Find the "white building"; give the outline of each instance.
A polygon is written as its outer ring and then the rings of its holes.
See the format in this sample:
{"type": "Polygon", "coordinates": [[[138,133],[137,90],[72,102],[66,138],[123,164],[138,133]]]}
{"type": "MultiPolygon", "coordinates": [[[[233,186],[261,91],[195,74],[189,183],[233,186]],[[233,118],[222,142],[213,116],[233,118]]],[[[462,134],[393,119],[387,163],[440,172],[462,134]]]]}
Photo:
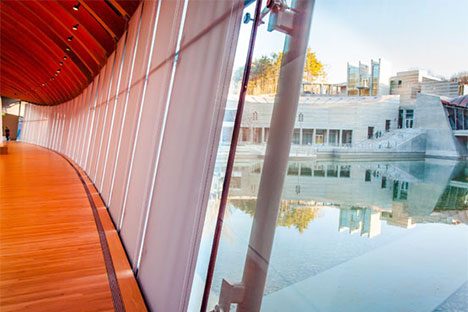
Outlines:
{"type": "Polygon", "coordinates": [[[421,70],[410,70],[408,71],[398,72],[397,75],[390,78],[390,95],[400,95],[400,100],[402,104],[414,104],[417,94],[422,92],[422,83],[429,87],[431,83],[435,83],[443,81],[441,78],[430,75],[427,71],[421,70]]]}
{"type": "MultiPolygon", "coordinates": [[[[398,121],[398,111],[399,103],[398,96],[384,96],[346,97],[307,96],[300,99],[293,139],[293,145],[318,146],[349,146],[382,136],[386,132],[397,129],[398,121]]],[[[271,118],[274,102],[274,97],[258,96],[249,96],[246,100],[242,123],[240,139],[240,144],[265,144],[268,138],[271,118]]],[[[231,135],[235,113],[235,109],[228,109],[226,113],[222,139],[223,143],[229,143],[231,135]]]]}

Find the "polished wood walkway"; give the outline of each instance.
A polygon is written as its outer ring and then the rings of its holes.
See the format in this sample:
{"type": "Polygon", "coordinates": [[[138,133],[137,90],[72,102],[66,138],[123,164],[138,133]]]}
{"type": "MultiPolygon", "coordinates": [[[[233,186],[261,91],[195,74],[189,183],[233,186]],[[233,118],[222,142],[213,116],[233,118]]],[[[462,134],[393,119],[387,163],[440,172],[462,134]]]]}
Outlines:
{"type": "Polygon", "coordinates": [[[146,311],[145,305],[120,241],[106,209],[92,184],[81,170],[76,171],[72,165],[59,154],[37,146],[13,142],[8,144],[8,155],[0,155],[0,311],[146,311]],[[107,244],[110,257],[106,263],[103,242],[107,244]],[[101,238],[98,232],[98,222],[102,225],[101,238]],[[87,185],[90,192],[88,197],[83,182],[87,185]],[[112,280],[113,272],[118,279],[112,280]],[[93,215],[93,200],[95,206],[93,215]]]}

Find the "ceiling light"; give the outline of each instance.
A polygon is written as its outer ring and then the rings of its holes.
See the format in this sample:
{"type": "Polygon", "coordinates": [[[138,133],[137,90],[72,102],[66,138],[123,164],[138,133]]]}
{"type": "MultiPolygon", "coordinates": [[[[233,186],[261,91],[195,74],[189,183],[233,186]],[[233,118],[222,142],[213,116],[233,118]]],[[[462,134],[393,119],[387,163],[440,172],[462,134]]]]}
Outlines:
{"type": "Polygon", "coordinates": [[[46,85],[43,83],[42,86],[43,87],[46,85]]]}
{"type": "Polygon", "coordinates": [[[72,41],[73,40],[73,36],[69,36],[67,39],[68,41],[72,41]]]}
{"type": "Polygon", "coordinates": [[[71,50],[68,46],[66,49],[67,52],[70,52],[71,50]]]}
{"type": "Polygon", "coordinates": [[[63,58],[64,60],[68,60],[66,59],[69,57],[65,56],[63,58]]]}
{"type": "Polygon", "coordinates": [[[80,7],[80,3],[77,3],[77,4],[73,6],[73,10],[78,11],[80,7]]]}
{"type": "Polygon", "coordinates": [[[61,60],[59,63],[60,66],[63,66],[63,62],[61,60]]]}
{"type": "Polygon", "coordinates": [[[54,76],[58,76],[57,72],[56,74],[55,72],[54,76]]]}
{"type": "Polygon", "coordinates": [[[72,29],[76,31],[77,29],[78,31],[79,24],[74,24],[76,25],[73,25],[72,29]]]}

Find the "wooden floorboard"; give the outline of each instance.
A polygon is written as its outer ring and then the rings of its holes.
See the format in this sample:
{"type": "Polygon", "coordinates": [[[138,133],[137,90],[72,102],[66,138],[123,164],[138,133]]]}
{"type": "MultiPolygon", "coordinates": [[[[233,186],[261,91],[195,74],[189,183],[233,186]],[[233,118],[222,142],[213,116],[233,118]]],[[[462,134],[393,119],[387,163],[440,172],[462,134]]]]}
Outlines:
{"type": "Polygon", "coordinates": [[[122,301],[126,311],[146,311],[145,305],[120,240],[107,211],[95,188],[83,172],[74,164],[70,164],[61,155],[37,146],[21,143],[8,143],[8,155],[0,155],[0,311],[114,311],[114,305],[101,244],[91,206],[82,182],[72,165],[76,166],[90,191],[105,233],[117,279],[122,301]]]}

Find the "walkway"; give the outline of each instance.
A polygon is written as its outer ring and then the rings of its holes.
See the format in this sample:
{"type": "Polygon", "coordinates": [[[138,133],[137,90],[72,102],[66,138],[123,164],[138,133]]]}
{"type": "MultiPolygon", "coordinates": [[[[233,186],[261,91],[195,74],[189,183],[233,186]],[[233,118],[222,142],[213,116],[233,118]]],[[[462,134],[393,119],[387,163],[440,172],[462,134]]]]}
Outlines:
{"type": "Polygon", "coordinates": [[[146,311],[142,297],[120,241],[105,207],[95,189],[84,173],[74,167],[65,158],[54,152],[32,145],[20,143],[8,143],[8,155],[0,155],[0,308],[2,312],[15,311],[146,311]]]}

